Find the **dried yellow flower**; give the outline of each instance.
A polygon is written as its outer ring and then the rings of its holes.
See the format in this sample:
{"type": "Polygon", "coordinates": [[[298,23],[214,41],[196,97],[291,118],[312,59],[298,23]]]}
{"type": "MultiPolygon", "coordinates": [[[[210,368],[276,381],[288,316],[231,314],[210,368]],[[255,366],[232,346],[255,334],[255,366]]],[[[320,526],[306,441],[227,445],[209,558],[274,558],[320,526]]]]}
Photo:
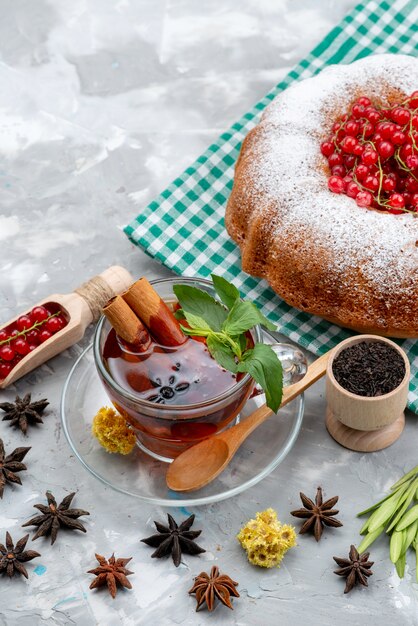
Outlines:
{"type": "Polygon", "coordinates": [[[124,418],[111,407],[102,407],[94,417],[92,425],[92,432],[102,446],[110,453],[117,453],[125,455],[130,453],[133,449],[136,442],[136,438],[133,430],[129,428],[124,418]]]}
{"type": "Polygon", "coordinates": [[[237,537],[242,547],[246,550],[248,559],[253,564],[262,567],[270,568],[275,566],[279,567],[282,560],[288,549],[296,545],[296,534],[293,527],[286,524],[282,525],[277,517],[277,513],[271,508],[264,511],[256,513],[256,518],[251,520],[242,528],[237,537]]]}

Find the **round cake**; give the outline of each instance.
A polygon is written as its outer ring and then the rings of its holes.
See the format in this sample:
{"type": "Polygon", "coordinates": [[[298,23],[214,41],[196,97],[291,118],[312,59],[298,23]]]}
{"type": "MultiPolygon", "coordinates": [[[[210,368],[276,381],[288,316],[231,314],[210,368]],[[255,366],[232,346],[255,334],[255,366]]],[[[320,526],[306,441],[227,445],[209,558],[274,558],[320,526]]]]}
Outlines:
{"type": "MultiPolygon", "coordinates": [[[[395,210],[403,202],[401,194],[393,193],[383,207],[367,206],[365,189],[356,199],[343,193],[333,193],[337,177],[320,148],[338,127],[337,120],[346,120],[348,111],[359,98],[371,101],[375,107],[392,111],[418,88],[418,59],[402,55],[375,55],[347,65],[331,66],[314,77],[295,84],[275,98],[263,114],[260,123],[245,137],[236,166],[234,184],[226,211],[226,228],[241,249],[243,269],[250,274],[265,278],[276,292],[289,304],[343,326],[367,333],[375,333],[397,337],[418,337],[418,210],[395,210]]],[[[377,177],[379,188],[389,166],[385,164],[377,177]]],[[[418,134],[412,129],[413,152],[418,144],[418,134]]],[[[418,201],[418,195],[404,194],[410,203],[418,201]]],[[[411,181],[418,180],[418,170],[412,170],[411,181]]]]}

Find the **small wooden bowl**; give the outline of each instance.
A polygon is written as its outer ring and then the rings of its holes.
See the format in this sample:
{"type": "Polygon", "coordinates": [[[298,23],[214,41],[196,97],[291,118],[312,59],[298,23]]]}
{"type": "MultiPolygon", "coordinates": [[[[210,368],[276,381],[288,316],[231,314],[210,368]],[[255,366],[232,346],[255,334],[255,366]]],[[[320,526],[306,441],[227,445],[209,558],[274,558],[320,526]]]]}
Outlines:
{"type": "Polygon", "coordinates": [[[399,438],[403,430],[405,422],[404,413],[407,401],[410,373],[410,365],[406,354],[397,344],[386,338],[373,335],[360,335],[345,340],[336,348],[329,361],[327,368],[326,384],[327,406],[326,425],[329,432],[334,439],[342,445],[353,450],[366,452],[380,450],[390,445],[399,438]],[[333,363],[336,357],[345,349],[363,341],[368,342],[380,342],[385,343],[395,349],[403,358],[405,365],[405,375],[399,386],[391,392],[382,396],[370,397],[359,396],[344,389],[336,380],[333,373],[333,363]]]}

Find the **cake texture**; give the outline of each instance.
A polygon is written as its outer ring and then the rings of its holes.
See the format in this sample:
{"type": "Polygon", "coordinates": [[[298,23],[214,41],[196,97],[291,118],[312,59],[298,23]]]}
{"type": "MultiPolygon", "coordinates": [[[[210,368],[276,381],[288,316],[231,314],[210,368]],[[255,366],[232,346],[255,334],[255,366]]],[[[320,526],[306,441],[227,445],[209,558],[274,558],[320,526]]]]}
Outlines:
{"type": "Polygon", "coordinates": [[[418,337],[418,214],[406,213],[395,215],[358,206],[352,197],[330,193],[327,185],[329,170],[326,158],[320,153],[320,145],[330,133],[333,123],[346,112],[357,97],[367,96],[378,106],[388,106],[405,98],[418,87],[418,59],[403,55],[375,55],[347,65],[330,66],[316,76],[295,84],[278,96],[265,111],[260,122],[245,138],[236,166],[233,189],[227,206],[225,219],[228,233],[240,245],[243,269],[250,274],[264,278],[288,304],[343,326],[363,332],[402,337],[418,337]]]}

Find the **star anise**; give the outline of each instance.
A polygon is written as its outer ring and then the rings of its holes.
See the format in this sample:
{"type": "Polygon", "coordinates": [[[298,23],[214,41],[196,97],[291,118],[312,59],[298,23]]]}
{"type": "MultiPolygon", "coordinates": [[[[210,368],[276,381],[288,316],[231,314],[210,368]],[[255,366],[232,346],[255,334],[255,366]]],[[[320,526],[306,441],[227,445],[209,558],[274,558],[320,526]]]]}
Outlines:
{"type": "Polygon", "coordinates": [[[10,425],[21,430],[25,435],[27,432],[28,424],[44,423],[41,416],[43,412],[49,403],[46,399],[43,399],[35,402],[31,402],[31,394],[29,393],[22,398],[17,395],[14,403],[6,402],[0,404],[0,409],[4,411],[3,421],[10,420],[10,425]]]}
{"type": "Polygon", "coordinates": [[[30,550],[24,551],[29,535],[28,534],[19,540],[15,547],[9,532],[6,532],[6,546],[0,543],[0,572],[6,573],[11,578],[16,573],[20,574],[27,578],[29,577],[26,569],[22,563],[32,560],[34,558],[41,556],[38,552],[30,550]]]}
{"type": "Polygon", "coordinates": [[[373,574],[371,568],[375,562],[368,561],[370,553],[366,552],[360,555],[354,545],[351,545],[348,559],[332,557],[339,567],[340,568],[334,571],[335,574],[346,578],[346,584],[344,593],[349,593],[357,583],[367,587],[368,583],[367,578],[373,574]]]}
{"type": "Polygon", "coordinates": [[[231,596],[240,597],[236,587],[239,583],[234,581],[227,575],[220,575],[219,570],[217,566],[213,566],[209,575],[202,571],[194,580],[194,586],[189,590],[189,594],[195,594],[197,603],[196,610],[197,612],[205,602],[209,611],[214,609],[216,597],[226,606],[233,610],[231,596]]]}
{"type": "Polygon", "coordinates": [[[322,488],[318,487],[314,502],[301,492],[300,495],[304,508],[292,511],[291,515],[300,518],[307,518],[299,532],[303,534],[309,531],[313,531],[316,541],[320,541],[324,526],[339,527],[343,525],[340,521],[333,517],[340,512],[332,508],[337,502],[339,498],[336,496],[323,502],[322,488]]]}
{"type": "Polygon", "coordinates": [[[202,554],[206,551],[196,544],[194,540],[201,534],[201,530],[195,531],[190,530],[195,518],[193,514],[178,526],[172,516],[168,513],[168,527],[154,521],[158,533],[142,540],[141,541],[152,547],[158,547],[151,556],[153,558],[159,558],[167,556],[171,553],[174,564],[177,568],[181,561],[182,552],[192,555],[202,554]]]}
{"type": "Polygon", "coordinates": [[[98,588],[107,585],[108,590],[112,597],[115,598],[117,591],[117,585],[130,589],[133,587],[127,577],[127,576],[135,573],[130,571],[124,567],[130,562],[132,557],[128,558],[121,558],[115,559],[114,554],[108,560],[98,554],[94,554],[99,564],[99,566],[87,572],[93,574],[97,577],[90,583],[90,589],[98,588]]]}
{"type": "Polygon", "coordinates": [[[27,469],[26,465],[21,462],[31,447],[23,447],[17,448],[6,457],[3,441],[0,438],[0,498],[2,498],[6,482],[19,484],[20,486],[22,483],[20,477],[16,475],[16,472],[22,471],[27,469]]]}
{"type": "Polygon", "coordinates": [[[70,509],[69,507],[75,495],[74,492],[65,497],[62,502],[58,505],[54,497],[50,491],[46,491],[48,506],[41,504],[35,504],[34,507],[41,511],[42,515],[36,516],[21,526],[38,526],[38,529],[32,539],[33,540],[43,536],[51,535],[51,546],[55,541],[60,527],[66,527],[72,529],[77,529],[86,532],[85,528],[77,518],[83,515],[89,515],[89,512],[79,509],[70,509]]]}

